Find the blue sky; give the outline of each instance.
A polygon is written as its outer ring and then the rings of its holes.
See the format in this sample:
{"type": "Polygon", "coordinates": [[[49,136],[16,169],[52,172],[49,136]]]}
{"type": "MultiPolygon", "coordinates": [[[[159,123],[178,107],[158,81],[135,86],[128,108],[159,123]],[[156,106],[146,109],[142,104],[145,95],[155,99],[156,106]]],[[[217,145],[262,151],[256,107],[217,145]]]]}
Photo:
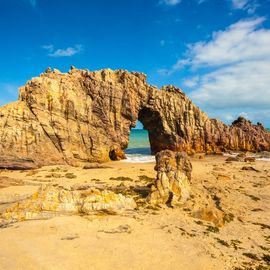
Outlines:
{"type": "Polygon", "coordinates": [[[191,98],[198,105],[211,116],[229,123],[240,114],[255,122],[259,121],[270,127],[270,0],[105,0],[0,0],[0,26],[1,32],[0,55],[0,105],[17,99],[17,88],[33,77],[37,76],[49,66],[66,72],[71,65],[92,70],[98,70],[103,68],[124,69],[145,72],[148,76],[148,82],[159,87],[166,84],[173,84],[183,89],[191,98]]]}

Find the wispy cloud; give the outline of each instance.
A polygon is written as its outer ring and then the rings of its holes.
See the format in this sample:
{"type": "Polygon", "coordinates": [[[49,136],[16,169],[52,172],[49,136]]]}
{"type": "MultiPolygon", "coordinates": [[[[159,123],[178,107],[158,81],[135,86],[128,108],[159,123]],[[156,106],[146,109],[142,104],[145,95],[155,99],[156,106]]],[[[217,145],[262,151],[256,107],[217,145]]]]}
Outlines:
{"type": "Polygon", "coordinates": [[[197,2],[199,5],[207,1],[208,0],[197,0],[197,2]]]}
{"type": "Polygon", "coordinates": [[[247,5],[248,1],[249,0],[232,0],[232,4],[233,8],[238,9],[242,9],[247,5]]]}
{"type": "Polygon", "coordinates": [[[53,52],[54,48],[54,45],[48,44],[50,45],[43,45],[42,48],[49,51],[49,52],[53,52]]]}
{"type": "Polygon", "coordinates": [[[68,47],[64,49],[55,49],[54,45],[50,44],[48,45],[43,45],[42,48],[48,51],[48,56],[53,57],[70,57],[77,54],[81,53],[83,50],[83,49],[82,45],[78,44],[72,47],[68,47]]]}
{"type": "Polygon", "coordinates": [[[260,5],[259,4],[256,0],[231,0],[232,6],[233,9],[238,10],[243,10],[248,12],[246,13],[253,14],[260,5]]]}
{"type": "Polygon", "coordinates": [[[199,76],[194,76],[194,77],[187,79],[186,78],[183,82],[183,86],[184,85],[190,88],[193,88],[197,86],[199,81],[199,76]]]}
{"type": "MultiPolygon", "coordinates": [[[[181,0],[159,0],[159,5],[174,6],[175,6],[181,3],[183,1],[181,0]]],[[[192,0],[199,5],[209,0],[192,0]]],[[[189,1],[191,0],[186,0],[189,1]]]]}
{"type": "Polygon", "coordinates": [[[177,5],[181,3],[181,0],[160,0],[159,3],[160,4],[162,5],[173,6],[177,5]]]}

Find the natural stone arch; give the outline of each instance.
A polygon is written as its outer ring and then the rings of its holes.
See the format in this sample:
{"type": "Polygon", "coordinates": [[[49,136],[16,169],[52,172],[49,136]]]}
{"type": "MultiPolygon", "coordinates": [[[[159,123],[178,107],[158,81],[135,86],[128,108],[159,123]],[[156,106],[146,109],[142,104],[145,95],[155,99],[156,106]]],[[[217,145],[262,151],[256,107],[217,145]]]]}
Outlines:
{"type": "Polygon", "coordinates": [[[168,134],[164,133],[164,129],[162,119],[160,112],[151,110],[151,108],[147,107],[143,107],[139,112],[138,116],[138,120],[142,123],[144,128],[148,131],[149,141],[151,149],[151,154],[155,154],[159,151],[163,150],[168,149],[173,149],[173,146],[174,142],[169,143],[170,147],[168,148],[168,141],[171,141],[171,137],[168,134]]]}
{"type": "Polygon", "coordinates": [[[153,154],[165,149],[176,151],[185,151],[190,154],[195,152],[216,153],[227,150],[254,151],[270,150],[270,133],[266,131],[262,125],[253,125],[248,121],[242,118],[228,126],[217,120],[209,119],[207,115],[194,105],[188,97],[178,88],[171,86],[164,87],[160,90],[148,84],[144,74],[136,72],[128,72],[124,70],[104,70],[93,72],[73,68],[67,73],[62,73],[57,70],[48,69],[45,73],[27,82],[25,86],[20,88],[19,101],[0,108],[0,157],[0,168],[3,161],[8,160],[11,167],[21,159],[28,160],[37,165],[66,164],[77,165],[83,162],[107,162],[116,155],[115,159],[122,158],[123,151],[128,145],[130,129],[135,126],[138,119],[143,123],[144,127],[148,130],[151,148],[153,154]]]}

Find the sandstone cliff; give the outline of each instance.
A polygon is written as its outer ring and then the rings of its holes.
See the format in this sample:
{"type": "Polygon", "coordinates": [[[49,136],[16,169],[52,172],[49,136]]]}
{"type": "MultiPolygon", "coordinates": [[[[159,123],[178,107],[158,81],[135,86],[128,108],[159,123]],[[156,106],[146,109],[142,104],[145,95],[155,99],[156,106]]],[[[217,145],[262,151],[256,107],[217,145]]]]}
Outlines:
{"type": "Polygon", "coordinates": [[[229,127],[218,120],[209,119],[206,114],[193,104],[181,90],[171,86],[164,87],[160,90],[146,83],[145,74],[134,72],[129,72],[122,70],[113,71],[108,69],[95,72],[91,72],[87,70],[79,70],[72,67],[68,73],[62,73],[57,70],[48,69],[38,77],[32,79],[23,87],[19,88],[19,101],[0,108],[0,167],[12,168],[13,164],[28,163],[28,166],[70,163],[68,164],[75,165],[79,162],[102,162],[124,158],[123,151],[128,145],[130,129],[135,126],[138,119],[142,122],[144,126],[149,132],[150,143],[153,154],[165,149],[176,151],[215,153],[228,150],[270,151],[270,133],[266,131],[262,125],[253,125],[247,120],[240,118],[229,127]]]}

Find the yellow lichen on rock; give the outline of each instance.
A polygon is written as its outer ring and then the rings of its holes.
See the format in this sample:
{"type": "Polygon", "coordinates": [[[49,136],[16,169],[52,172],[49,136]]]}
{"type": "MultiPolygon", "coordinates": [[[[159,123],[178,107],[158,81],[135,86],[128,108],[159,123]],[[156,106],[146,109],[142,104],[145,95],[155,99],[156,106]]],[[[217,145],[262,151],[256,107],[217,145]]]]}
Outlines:
{"type": "Polygon", "coordinates": [[[1,219],[8,221],[21,221],[30,219],[47,218],[57,215],[74,214],[89,214],[102,211],[109,213],[121,213],[127,210],[132,210],[136,207],[136,203],[132,198],[128,198],[120,194],[116,194],[110,191],[104,190],[99,190],[94,188],[90,188],[86,191],[66,189],[62,187],[48,186],[43,187],[29,199],[23,200],[8,208],[1,214],[1,219]]]}

